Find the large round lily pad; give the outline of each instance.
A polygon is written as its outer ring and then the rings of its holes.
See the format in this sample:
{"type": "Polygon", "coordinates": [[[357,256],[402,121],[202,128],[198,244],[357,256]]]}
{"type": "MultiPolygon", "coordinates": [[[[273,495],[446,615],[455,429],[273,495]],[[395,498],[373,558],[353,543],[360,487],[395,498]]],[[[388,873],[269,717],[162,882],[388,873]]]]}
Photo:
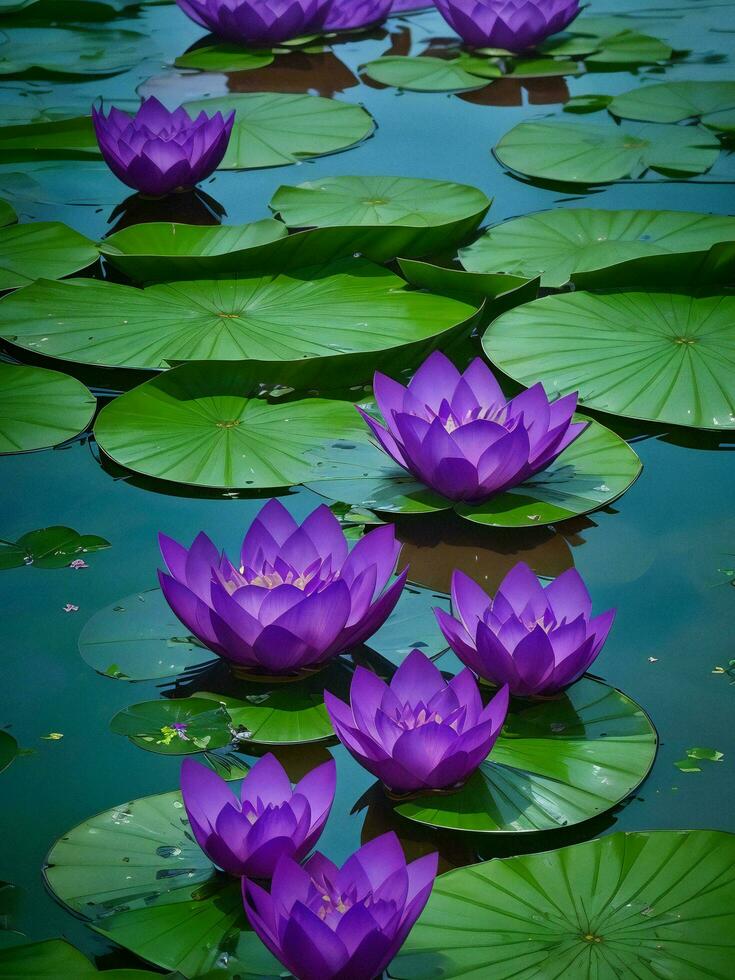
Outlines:
{"type": "Polygon", "coordinates": [[[307,358],[338,357],[346,370],[357,369],[362,361],[365,380],[379,364],[381,351],[405,347],[407,359],[418,360],[444,334],[472,319],[476,308],[449,298],[404,289],[406,283],[390,271],[364,261],[350,260],[302,273],[246,279],[206,280],[157,285],[142,289],[91,279],[75,279],[67,282],[39,281],[7,297],[0,305],[1,334],[15,344],[48,356],[85,364],[158,371],[178,362],[206,360],[226,361],[235,360],[295,361],[307,358]]]}
{"type": "Polygon", "coordinates": [[[85,978],[102,976],[104,980],[143,980],[161,975],[144,970],[130,969],[117,969],[100,971],[80,952],[63,939],[49,939],[38,942],[14,944],[8,949],[0,949],[0,975],[7,980],[40,980],[45,977],[49,980],[59,980],[59,978],[85,978]]]}
{"type": "Polygon", "coordinates": [[[540,701],[513,700],[502,732],[487,760],[458,793],[426,796],[397,805],[401,816],[437,827],[487,833],[520,833],[551,830],[578,824],[608,810],[626,798],[643,780],[653,764],[657,742],[655,730],[643,710],[622,692],[586,676],[556,698],[540,701]]]}
{"type": "Polygon", "coordinates": [[[644,86],[615,96],[607,108],[615,116],[626,119],[665,123],[674,123],[696,118],[707,126],[717,129],[721,114],[735,112],[735,81],[676,81],[644,86]]]}
{"type": "Polygon", "coordinates": [[[38,278],[58,279],[88,267],[98,259],[98,252],[93,242],[64,224],[56,222],[40,222],[18,225],[12,225],[0,230],[0,290],[12,289],[32,282],[38,278]]]}
{"type": "Polygon", "coordinates": [[[671,293],[624,292],[598,293],[576,292],[543,298],[505,313],[490,326],[483,339],[484,350],[495,364],[512,377],[528,385],[540,379],[549,390],[563,393],[578,389],[582,405],[627,417],[714,430],[735,427],[735,297],[727,295],[697,296],[671,293]]]}
{"type": "MultiPolygon", "coordinates": [[[[520,485],[482,504],[475,505],[454,503],[429,490],[396,465],[374,446],[359,453],[364,469],[356,476],[335,472],[325,479],[308,483],[310,488],[329,498],[380,512],[407,514],[429,513],[452,508],[464,519],[481,524],[498,527],[530,527],[559,522],[607,506],[624,493],[640,474],[641,466],[638,456],[619,436],[596,421],[591,421],[586,431],[559,456],[549,468],[520,485]]],[[[589,420],[576,415],[576,421],[589,420]]]]}
{"type": "Polygon", "coordinates": [[[74,26],[66,28],[10,28],[2,32],[5,40],[0,46],[0,75],[23,74],[30,72],[49,74],[105,76],[125,71],[139,64],[152,51],[147,35],[134,31],[74,26]]]}
{"type": "Polygon", "coordinates": [[[713,166],[719,154],[720,143],[712,133],[700,126],[681,126],[626,123],[620,126],[547,120],[520,123],[504,136],[497,145],[494,152],[500,162],[510,169],[528,176],[563,183],[595,184],[643,176],[648,169],[667,174],[688,176],[705,173],[713,166]]]}
{"type": "Polygon", "coordinates": [[[369,260],[381,263],[394,258],[426,255],[440,245],[450,248],[466,235],[461,226],[443,226],[440,234],[433,228],[390,226],[340,226],[310,229],[289,234],[283,222],[266,219],[248,225],[234,226],[201,226],[166,223],[143,223],[134,225],[117,232],[101,243],[100,250],[107,261],[133,279],[142,282],[206,278],[233,274],[247,276],[283,273],[359,254],[369,260]]]}
{"type": "Polygon", "coordinates": [[[622,285],[649,283],[653,277],[669,284],[681,282],[682,275],[697,265],[692,256],[704,256],[716,243],[735,242],[735,218],[684,211],[612,210],[572,207],[523,216],[492,227],[472,245],[460,251],[460,259],[465,269],[475,273],[503,273],[532,278],[540,275],[543,287],[561,287],[571,280],[577,284],[622,285]]]}
{"type": "MultiPolygon", "coordinates": [[[[384,56],[363,65],[361,69],[368,77],[382,84],[406,90],[426,92],[463,91],[486,87],[493,79],[471,74],[465,65],[473,59],[448,59],[429,57],[397,56],[384,56]]],[[[495,69],[494,75],[500,76],[500,69],[492,65],[495,69]]]]}
{"type": "Polygon", "coordinates": [[[564,978],[574,980],[615,977],[682,980],[730,980],[735,944],[735,836],[714,830],[619,833],[552,851],[491,861],[445,873],[436,882],[427,906],[389,972],[397,980],[457,980],[564,978]]]}
{"type": "Polygon", "coordinates": [[[275,93],[250,93],[230,95],[187,103],[186,108],[191,112],[236,112],[235,123],[227,152],[219,169],[245,169],[280,166],[346,149],[360,142],[372,133],[374,126],[372,118],[361,106],[311,95],[275,93]]]}
{"type": "Polygon", "coordinates": [[[272,401],[246,393],[251,389],[240,365],[220,362],[214,365],[187,364],[154,378],[114,400],[99,413],[94,432],[101,449],[119,464],[149,477],[206,487],[254,489],[284,487],[314,479],[337,468],[351,468],[356,443],[366,440],[364,426],[351,402],[310,397],[291,401],[272,401]]]}
{"type": "Polygon", "coordinates": [[[179,792],[172,792],[124,803],[88,819],[64,835],[51,849],[45,871],[47,883],[55,897],[76,913],[94,921],[98,931],[156,965],[189,976],[198,976],[216,968],[224,976],[278,976],[281,969],[246,925],[238,881],[218,872],[193,840],[179,792]]]}
{"type": "Polygon", "coordinates": [[[271,51],[257,51],[249,50],[238,44],[226,43],[201,46],[186,52],[175,59],[174,66],[181,68],[187,68],[213,72],[236,72],[262,68],[271,64],[275,58],[271,51]]]}
{"type": "Polygon", "coordinates": [[[95,613],[83,628],[78,643],[81,657],[99,673],[112,678],[132,681],[156,679],[180,674],[195,666],[211,661],[214,655],[193,636],[187,635],[186,630],[174,615],[159,589],[154,589],[128,596],[95,613]]]}
{"type": "Polygon", "coordinates": [[[86,387],[73,378],[55,371],[34,367],[0,363],[0,454],[30,451],[55,446],[77,435],[87,427],[95,410],[96,400],[86,387]]]}
{"type": "MultiPolygon", "coordinates": [[[[482,191],[471,186],[444,181],[415,178],[371,175],[367,176],[342,176],[307,182],[296,186],[281,185],[270,202],[270,207],[291,227],[366,226],[392,226],[429,228],[445,226],[466,225],[468,229],[477,226],[485,215],[491,202],[482,191]]],[[[437,245],[442,241],[437,236],[437,245]]]]}

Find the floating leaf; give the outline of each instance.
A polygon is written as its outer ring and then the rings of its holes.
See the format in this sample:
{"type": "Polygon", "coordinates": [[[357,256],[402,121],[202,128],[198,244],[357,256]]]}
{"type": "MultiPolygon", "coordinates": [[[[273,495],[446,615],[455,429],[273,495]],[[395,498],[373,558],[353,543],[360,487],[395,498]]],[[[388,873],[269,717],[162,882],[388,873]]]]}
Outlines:
{"type": "Polygon", "coordinates": [[[7,39],[0,46],[0,75],[21,74],[32,71],[51,74],[104,76],[126,71],[140,63],[151,51],[147,35],[133,31],[83,27],[57,28],[7,28],[3,33],[7,39]]]}
{"type": "Polygon", "coordinates": [[[149,961],[164,968],[195,977],[217,967],[223,976],[279,977],[281,970],[246,925],[238,881],[217,872],[193,839],[179,792],[172,792],[127,802],[88,819],[64,835],[53,847],[47,859],[46,880],[54,896],[74,912],[94,921],[100,932],[149,961]]]}
{"type": "Polygon", "coordinates": [[[502,138],[495,148],[496,157],[506,167],[528,176],[561,182],[592,184],[640,177],[649,169],[668,174],[694,175],[704,173],[712,167],[719,154],[720,143],[714,135],[700,126],[646,125],[628,123],[622,126],[543,120],[520,123],[502,138]]]}
{"type": "Polygon", "coordinates": [[[11,205],[7,201],[0,199],[0,228],[17,222],[17,214],[11,205]]]}
{"type": "Polygon", "coordinates": [[[605,38],[597,51],[587,56],[585,60],[588,66],[604,66],[605,71],[616,65],[629,66],[654,64],[667,61],[672,57],[673,51],[670,45],[658,38],[635,31],[629,30],[605,38]]]}
{"type": "Polygon", "coordinates": [[[100,674],[117,679],[133,681],[155,679],[174,676],[213,659],[213,655],[193,636],[187,635],[186,630],[174,615],[159,588],[123,598],[94,614],[84,627],[79,638],[79,650],[83,659],[100,674]]]}
{"type": "Polygon", "coordinates": [[[230,95],[188,103],[185,107],[191,112],[236,112],[235,123],[227,152],[219,169],[245,169],[280,166],[346,149],[362,141],[372,133],[374,126],[372,118],[361,106],[311,95],[274,93],[251,93],[230,95]]]}
{"type": "Polygon", "coordinates": [[[271,64],[274,59],[273,53],[269,51],[258,51],[246,49],[240,45],[223,43],[198,47],[176,58],[174,63],[175,67],[197,69],[202,71],[219,72],[229,72],[242,71],[262,68],[271,64]]]}
{"type": "Polygon", "coordinates": [[[420,261],[401,258],[398,262],[402,275],[413,285],[433,292],[457,297],[467,301],[486,302],[488,308],[482,315],[498,316],[501,311],[536,297],[538,293],[538,281],[533,281],[527,277],[489,273],[469,272],[459,268],[448,268],[420,261]]]}
{"type": "Polygon", "coordinates": [[[721,114],[735,111],[735,82],[706,81],[700,82],[679,81],[644,86],[615,96],[609,106],[609,111],[615,116],[627,119],[666,123],[674,123],[692,119],[698,119],[716,129],[721,114]]]}
{"type": "Polygon", "coordinates": [[[136,745],[151,752],[167,755],[186,755],[223,747],[231,742],[230,717],[222,705],[215,705],[198,698],[172,700],[153,700],[132,705],[117,713],[110,722],[110,729],[114,734],[125,735],[136,745]]]}
{"type": "Polygon", "coordinates": [[[100,154],[90,116],[85,115],[57,120],[30,122],[13,125],[7,125],[0,128],[0,162],[35,162],[39,160],[88,159],[99,158],[100,154]]]}
{"type": "Polygon", "coordinates": [[[137,281],[165,281],[202,278],[233,274],[243,276],[282,273],[359,254],[372,261],[381,262],[401,256],[420,256],[430,252],[439,245],[450,247],[474,228],[443,226],[440,231],[431,228],[388,226],[326,227],[297,232],[287,236],[283,222],[264,220],[249,225],[212,227],[164,223],[144,223],[134,225],[112,235],[100,245],[100,251],[111,264],[137,281]]]}
{"type": "Polygon", "coordinates": [[[77,556],[105,549],[110,547],[109,541],[96,535],[81,535],[73,529],[62,526],[53,526],[28,532],[15,542],[11,542],[0,540],[0,570],[30,565],[40,568],[58,568],[67,567],[77,556]]]}
{"type": "Polygon", "coordinates": [[[484,350],[502,371],[526,385],[542,380],[547,390],[560,394],[578,390],[582,405],[631,418],[714,430],[735,428],[735,375],[732,368],[735,351],[735,297],[727,295],[697,297],[683,294],[632,292],[591,293],[577,292],[543,298],[504,314],[490,326],[483,339],[484,350]]]}
{"type": "Polygon", "coordinates": [[[356,443],[366,439],[364,426],[351,402],[314,398],[272,403],[264,398],[243,394],[249,390],[240,365],[220,362],[209,371],[201,364],[184,365],[157,377],[114,400],[98,416],[94,434],[102,450],[120,465],[154,478],[200,486],[253,489],[284,487],[311,480],[336,468],[349,467],[356,443]]]}
{"type": "Polygon", "coordinates": [[[570,98],[563,106],[563,111],[569,113],[575,113],[582,114],[596,112],[600,111],[608,107],[613,97],[608,95],[592,94],[582,94],[570,98]]]}
{"type": "Polygon", "coordinates": [[[39,278],[58,279],[88,267],[98,259],[98,252],[93,242],[64,224],[56,222],[40,222],[20,225],[11,225],[0,230],[0,290],[12,289],[30,283],[39,278]]]}
{"type": "Polygon", "coordinates": [[[85,386],[76,380],[58,372],[40,368],[0,363],[0,454],[32,451],[57,445],[77,435],[87,427],[95,410],[96,400],[85,386]]]}
{"type": "MultiPolygon", "coordinates": [[[[463,91],[485,87],[489,82],[467,71],[461,59],[447,59],[430,57],[384,56],[361,66],[361,70],[370,78],[382,84],[413,91],[434,92],[463,91]]],[[[496,68],[495,74],[499,77],[500,71],[496,68]]]]}
{"type": "Polygon", "coordinates": [[[463,831],[513,833],[544,831],[576,825],[613,807],[630,794],[648,773],[655,757],[657,737],[649,719],[636,703],[618,690],[586,676],[557,697],[543,701],[513,700],[502,732],[487,760],[460,791],[451,794],[427,796],[398,804],[397,811],[404,817],[437,827],[463,831]]]}
{"type": "MultiPolygon", "coordinates": [[[[474,505],[451,502],[427,489],[375,448],[359,452],[364,470],[356,476],[341,476],[338,471],[331,477],[307,484],[311,489],[327,497],[381,512],[409,514],[430,513],[451,508],[467,521],[497,527],[531,527],[554,523],[607,506],[626,491],[641,472],[641,463],[634,451],[612,431],[592,420],[586,431],[559,456],[549,468],[520,485],[482,504],[474,505]]],[[[582,416],[574,416],[577,421],[589,420],[582,416]]]]}
{"type": "Polygon", "coordinates": [[[463,267],[474,273],[508,274],[532,278],[540,275],[543,287],[561,287],[571,280],[578,286],[617,286],[661,282],[661,285],[680,284],[688,274],[701,284],[700,260],[718,242],[735,242],[735,218],[684,211],[609,210],[574,207],[526,215],[489,228],[482,237],[459,253],[463,267]]]}
{"type": "Polygon", "coordinates": [[[591,977],[666,977],[693,980],[730,980],[735,946],[733,927],[735,923],[735,837],[725,833],[698,830],[617,833],[561,849],[491,861],[446,873],[436,881],[428,905],[389,972],[397,980],[503,977],[525,980],[555,973],[570,980],[587,980],[591,977]]]}
{"type": "Polygon", "coordinates": [[[0,773],[7,769],[19,753],[20,749],[16,740],[10,733],[4,730],[0,729],[0,773]]]}
{"type": "Polygon", "coordinates": [[[289,227],[366,226],[394,226],[442,229],[435,237],[436,247],[448,247],[447,235],[454,237],[466,234],[478,225],[485,215],[491,202],[482,191],[470,186],[445,181],[389,176],[339,176],[294,186],[282,185],[270,201],[270,208],[279,214],[289,227]]]}
{"type": "Polygon", "coordinates": [[[533,59],[515,59],[509,62],[505,75],[512,78],[538,78],[580,74],[582,69],[576,61],[558,60],[550,58],[537,58],[533,59]]]}
{"type": "Polygon", "coordinates": [[[100,971],[80,952],[63,939],[51,939],[39,942],[14,945],[8,949],[0,949],[0,975],[7,980],[25,980],[43,978],[54,980],[61,978],[82,978],[103,976],[104,980],[135,980],[160,976],[149,971],[132,969],[117,969],[100,971]]]}
{"type": "Polygon", "coordinates": [[[387,269],[350,258],[332,266],[294,274],[249,279],[205,280],[153,286],[143,290],[94,279],[74,279],[63,283],[41,280],[5,299],[0,307],[3,337],[36,353],[77,363],[144,370],[160,370],[182,361],[228,361],[233,360],[300,361],[306,358],[337,357],[341,371],[358,380],[367,380],[381,363],[381,352],[401,348],[410,363],[426,355],[444,333],[463,327],[475,314],[476,308],[449,298],[404,290],[405,282],[387,269]]]}
{"type": "Polygon", "coordinates": [[[681,772],[702,772],[701,767],[697,766],[695,761],[704,760],[714,762],[721,762],[724,758],[724,753],[718,750],[704,747],[695,747],[686,750],[685,758],[674,762],[674,764],[681,772]]]}

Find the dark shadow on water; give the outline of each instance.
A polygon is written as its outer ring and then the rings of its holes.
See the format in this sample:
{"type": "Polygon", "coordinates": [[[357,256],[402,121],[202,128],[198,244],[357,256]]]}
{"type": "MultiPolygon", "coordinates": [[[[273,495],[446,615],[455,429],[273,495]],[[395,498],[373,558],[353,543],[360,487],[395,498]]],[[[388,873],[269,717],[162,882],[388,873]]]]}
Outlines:
{"type": "Polygon", "coordinates": [[[108,235],[136,224],[155,222],[172,222],[208,226],[221,224],[222,219],[226,214],[225,207],[199,187],[191,191],[169,195],[160,199],[149,199],[134,193],[115,206],[108,220],[110,227],[108,235]]]}

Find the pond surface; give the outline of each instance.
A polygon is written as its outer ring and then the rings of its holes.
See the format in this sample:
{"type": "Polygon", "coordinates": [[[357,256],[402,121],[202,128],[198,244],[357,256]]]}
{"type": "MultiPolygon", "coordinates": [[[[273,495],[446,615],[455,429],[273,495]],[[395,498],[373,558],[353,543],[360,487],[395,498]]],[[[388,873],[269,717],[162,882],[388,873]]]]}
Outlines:
{"type": "MultiPolygon", "coordinates": [[[[526,560],[539,575],[553,576],[573,565],[583,575],[599,611],[616,605],[618,619],[594,671],[643,705],[659,731],[660,747],[652,772],[634,796],[616,810],[574,830],[512,843],[477,837],[439,842],[445,867],[519,849],[543,849],[617,830],[696,828],[735,830],[733,678],[717,671],[735,656],[730,626],[734,609],[735,532],[732,439],[604,420],[633,442],[645,466],[641,478],[613,507],[554,528],[498,533],[441,522],[426,537],[407,519],[398,526],[415,561],[417,583],[444,590],[459,547],[493,588],[515,560],[526,560]],[[683,773],[673,764],[695,745],[724,752],[722,762],[701,762],[701,772],[683,773]]],[[[85,570],[24,568],[0,572],[5,623],[0,718],[26,751],[2,776],[0,878],[19,886],[12,926],[34,940],[61,934],[108,965],[134,964],[57,904],[45,889],[40,869],[53,842],[76,823],[117,803],[177,788],[180,758],[156,755],[109,731],[109,720],[123,707],[173,689],[169,681],[126,683],[98,675],[79,657],[78,635],[90,615],[122,597],[154,587],[160,562],[156,538],[159,530],[187,544],[201,528],[232,554],[262,502],[151,485],[100,463],[93,440],[86,435],[58,449],[0,458],[1,537],[12,540],[31,529],[57,524],[109,538],[112,548],[89,556],[85,570]]],[[[492,156],[491,147],[520,120],[550,116],[573,94],[622,92],[637,84],[630,72],[597,72],[575,77],[500,82],[466,95],[401,92],[360,82],[358,66],[386,52],[417,53],[449,31],[436,12],[391,21],[367,35],[346,38],[323,54],[290,55],[263,69],[233,74],[189,75],[164,67],[203,33],[173,7],[157,6],[114,24],[148,32],[154,50],[138,67],[108,79],[87,81],[7,81],[2,101],[85,108],[97,95],[112,101],[154,92],[170,103],[233,91],[311,92],[365,105],[379,125],[374,136],[351,150],[289,167],[216,174],[185,212],[174,205],[163,218],[198,223],[239,223],[267,216],[267,202],[280,185],[339,174],[391,174],[453,180],[476,186],[493,198],[490,221],[569,204],[605,208],[662,208],[725,213],[732,209],[733,161],[724,154],[710,173],[697,179],[622,181],[584,193],[547,188],[512,176],[492,156]]],[[[46,161],[0,165],[0,197],[11,198],[22,220],[61,220],[96,240],[126,223],[158,217],[157,204],[131,199],[102,163],[46,161]]],[[[646,15],[646,30],[693,52],[664,71],[641,69],[637,79],[729,79],[735,7],[726,3],[608,3],[598,0],[593,12],[646,15]]],[[[328,746],[340,768],[336,803],[320,847],[339,861],[382,828],[393,827],[415,852],[428,849],[433,834],[390,816],[381,806],[352,810],[374,781],[338,746],[328,746]]],[[[284,753],[295,774],[326,757],[326,748],[314,747],[284,753]]],[[[299,519],[314,507],[316,496],[302,490],[281,498],[299,519]]]]}

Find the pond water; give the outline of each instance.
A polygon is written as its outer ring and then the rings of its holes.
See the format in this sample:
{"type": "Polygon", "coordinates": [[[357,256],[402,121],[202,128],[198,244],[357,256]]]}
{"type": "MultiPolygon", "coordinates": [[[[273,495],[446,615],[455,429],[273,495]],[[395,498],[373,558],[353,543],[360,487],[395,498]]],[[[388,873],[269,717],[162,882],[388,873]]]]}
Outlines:
{"type": "MultiPolygon", "coordinates": [[[[572,565],[584,576],[597,610],[618,607],[617,622],[593,671],[643,705],[659,731],[660,745],[652,772],[629,800],[603,816],[568,831],[513,839],[465,835],[458,841],[398,819],[380,804],[354,809],[374,781],[337,745],[290,749],[282,754],[294,775],[333,753],[340,771],[336,801],[320,847],[339,861],[381,829],[395,828],[411,853],[425,851],[438,841],[445,868],[498,854],[560,846],[617,830],[704,828],[735,830],[733,680],[717,670],[735,657],[730,626],[735,605],[731,568],[735,569],[732,436],[603,420],[633,443],[645,467],[640,478],[612,507],[555,527],[501,532],[435,519],[427,533],[406,517],[398,525],[419,584],[444,591],[459,547],[493,588],[514,561],[525,559],[539,575],[552,577],[572,565]],[[701,772],[682,772],[673,764],[698,745],[724,752],[722,762],[701,762],[701,772]]],[[[111,716],[127,705],[172,693],[173,681],[127,683],[98,675],[82,660],[76,647],[80,631],[91,614],[125,596],[156,587],[159,530],[187,544],[201,528],[231,554],[263,501],[151,483],[101,462],[89,434],[55,449],[0,458],[1,536],[12,541],[27,531],[58,523],[109,539],[112,548],[87,556],[89,568],[50,570],[23,567],[0,572],[4,619],[0,721],[26,750],[0,778],[0,878],[18,886],[11,926],[33,939],[62,935],[106,966],[139,964],[72,916],[47,893],[40,869],[53,842],[82,820],[117,803],[177,788],[181,759],[147,752],[108,729],[111,716]]],[[[630,71],[592,72],[579,77],[502,80],[479,92],[461,94],[402,92],[361,82],[357,67],[385,53],[418,53],[450,32],[435,11],[392,19],[378,30],[345,38],[324,53],[288,55],[265,69],[230,74],[188,74],[165,67],[203,34],[175,8],[164,4],[114,22],[149,34],[152,50],[138,66],[108,79],[7,80],[0,97],[4,103],[85,107],[100,95],[108,102],[154,92],[170,104],[208,95],[261,90],[314,93],[363,104],[377,121],[376,135],[348,151],[286,167],[217,174],[203,185],[204,196],[168,207],[127,198],[126,190],[98,161],[45,161],[0,164],[0,196],[11,199],[22,220],[61,220],[96,240],[127,223],[157,217],[199,223],[240,223],[268,216],[267,203],[279,185],[341,174],[390,174],[452,180],[476,186],[493,198],[489,221],[572,204],[603,208],[663,208],[722,213],[732,210],[733,160],[724,153],[707,176],[672,181],[659,176],[570,191],[511,176],[491,154],[491,148],[519,121],[553,115],[571,95],[623,92],[637,83],[630,71]]],[[[594,13],[632,13],[646,19],[646,30],[692,52],[664,69],[640,69],[637,80],[730,78],[735,6],[724,2],[594,2],[594,13]]],[[[296,517],[304,518],[318,498],[303,489],[281,498],[296,517]]],[[[435,629],[427,607],[426,631],[435,629]]],[[[449,655],[438,662],[452,670],[449,655]]]]}

